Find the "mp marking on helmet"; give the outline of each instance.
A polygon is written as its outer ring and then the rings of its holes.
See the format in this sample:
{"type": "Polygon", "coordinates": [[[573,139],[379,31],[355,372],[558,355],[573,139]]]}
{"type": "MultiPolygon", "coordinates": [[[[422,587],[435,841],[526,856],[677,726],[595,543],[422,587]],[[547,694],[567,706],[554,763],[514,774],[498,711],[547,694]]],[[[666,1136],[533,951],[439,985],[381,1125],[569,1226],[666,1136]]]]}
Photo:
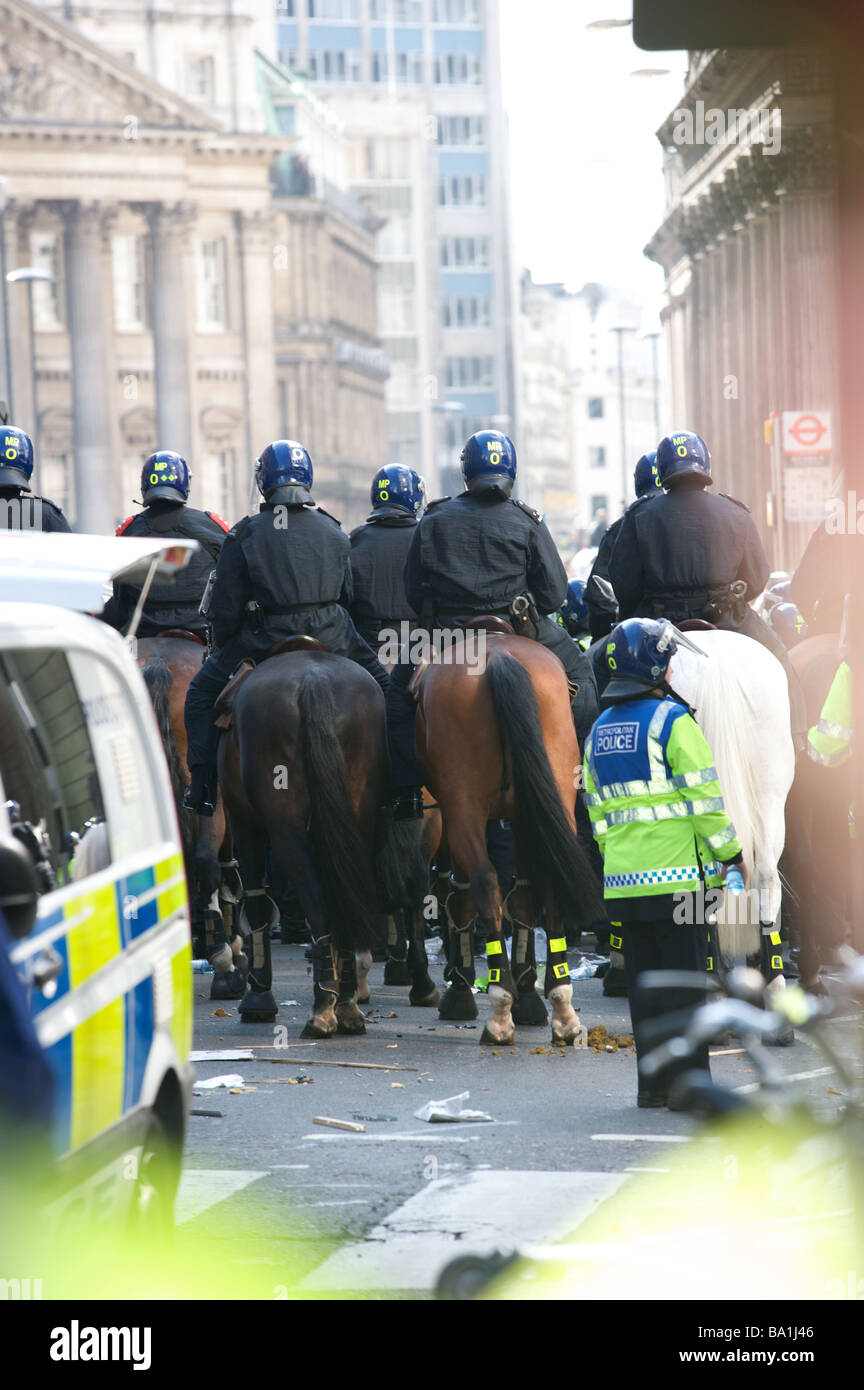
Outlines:
{"type": "Polygon", "coordinates": [[[291,456],[293,460],[303,460],[304,456],[304,452],[302,448],[296,447],[291,450],[291,456]]]}
{"type": "Polygon", "coordinates": [[[18,442],[14,437],[6,437],[4,446],[5,452],[5,457],[10,460],[16,459],[19,455],[18,442]]]}
{"type": "Polygon", "coordinates": [[[489,462],[491,466],[498,467],[501,462],[500,446],[499,441],[487,440],[487,449],[489,452],[489,462]]]}
{"type": "Polygon", "coordinates": [[[612,654],[615,652],[615,642],[607,644],[606,652],[607,666],[612,670],[617,669],[617,662],[612,654]]]}

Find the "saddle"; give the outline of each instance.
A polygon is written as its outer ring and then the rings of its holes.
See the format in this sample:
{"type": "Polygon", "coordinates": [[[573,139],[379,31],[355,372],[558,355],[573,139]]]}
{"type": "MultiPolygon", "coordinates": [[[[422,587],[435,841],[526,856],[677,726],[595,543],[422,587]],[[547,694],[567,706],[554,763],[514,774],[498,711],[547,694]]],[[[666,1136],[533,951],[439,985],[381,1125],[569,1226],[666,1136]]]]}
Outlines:
{"type": "Polygon", "coordinates": [[[327,650],[321,642],[307,635],[301,634],[279,640],[259,661],[249,657],[243,658],[234,670],[216,699],[214,707],[217,716],[214,720],[215,726],[221,729],[228,729],[232,726],[234,701],[241,686],[258,665],[272,657],[297,651],[322,651],[327,650]]]}
{"type": "Polygon", "coordinates": [[[202,647],[206,645],[204,637],[199,633],[192,632],[191,630],[180,628],[168,628],[160,631],[158,635],[164,637],[180,640],[190,641],[202,647]]]}
{"type": "Polygon", "coordinates": [[[682,632],[695,631],[717,630],[716,625],[700,618],[691,618],[683,619],[674,625],[682,632]]]}

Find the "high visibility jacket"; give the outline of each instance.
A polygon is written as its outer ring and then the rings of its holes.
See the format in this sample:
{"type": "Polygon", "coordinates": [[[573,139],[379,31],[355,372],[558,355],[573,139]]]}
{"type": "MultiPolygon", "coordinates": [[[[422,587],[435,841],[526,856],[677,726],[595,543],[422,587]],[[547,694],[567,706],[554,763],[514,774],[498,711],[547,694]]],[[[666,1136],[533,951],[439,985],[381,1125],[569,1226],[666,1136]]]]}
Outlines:
{"type": "Polygon", "coordinates": [[[725,806],[711,751],[700,728],[683,705],[669,698],[643,697],[618,703],[604,711],[596,722],[585,745],[586,795],[593,831],[604,859],[604,886],[606,899],[665,895],[715,886],[721,882],[722,864],[738,855],[741,847],[725,806]]]}
{"type": "MultiPolygon", "coordinates": [[[[850,665],[844,660],[837,671],[822,709],[818,723],[808,731],[808,754],[813,761],[828,767],[840,766],[850,758],[853,728],[852,675],[850,665]]],[[[851,839],[857,839],[854,803],[848,813],[849,834],[851,839]]]]}
{"type": "Polygon", "coordinates": [[[850,665],[844,661],[838,668],[821,712],[818,723],[808,731],[808,753],[812,760],[826,766],[838,766],[850,757],[851,747],[853,712],[852,707],[852,680],[850,665]]]}

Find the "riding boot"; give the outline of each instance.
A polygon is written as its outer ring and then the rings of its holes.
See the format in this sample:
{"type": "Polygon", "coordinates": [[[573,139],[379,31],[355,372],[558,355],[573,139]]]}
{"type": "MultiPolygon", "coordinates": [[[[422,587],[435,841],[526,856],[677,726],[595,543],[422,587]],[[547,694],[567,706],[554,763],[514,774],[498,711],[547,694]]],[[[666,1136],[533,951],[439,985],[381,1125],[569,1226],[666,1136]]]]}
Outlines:
{"type": "Polygon", "coordinates": [[[202,816],[213,817],[218,793],[218,781],[215,768],[209,765],[200,765],[190,766],[190,784],[187,788],[183,800],[183,807],[202,816]]]}
{"type": "Polygon", "coordinates": [[[401,660],[394,668],[386,696],[387,733],[391,772],[390,786],[393,817],[397,820],[422,818],[422,781],[416,759],[414,740],[415,703],[406,689],[413,673],[410,662],[401,660]]]}

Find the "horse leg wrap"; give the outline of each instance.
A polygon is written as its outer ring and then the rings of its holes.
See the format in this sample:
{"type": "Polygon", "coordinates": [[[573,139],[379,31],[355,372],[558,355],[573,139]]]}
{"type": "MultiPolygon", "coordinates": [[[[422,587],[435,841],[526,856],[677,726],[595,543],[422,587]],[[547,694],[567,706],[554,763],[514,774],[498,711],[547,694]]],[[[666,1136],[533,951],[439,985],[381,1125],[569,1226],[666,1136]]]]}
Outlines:
{"type": "MultiPolygon", "coordinates": [[[[762,973],[767,982],[765,993],[766,1006],[770,1006],[777,993],[787,987],[783,969],[782,943],[780,930],[772,923],[761,923],[760,962],[762,973]]],[[[793,1026],[788,1025],[772,1040],[765,1039],[767,1044],[775,1046],[788,1046],[793,1044],[795,1039],[793,1026]]]]}
{"type": "Polygon", "coordinates": [[[313,1011],[300,1036],[319,1038],[332,1036],[336,1033],[338,1025],[336,1009],[339,992],[339,963],[330,935],[326,934],[312,940],[311,951],[313,974],[313,1011]]]}
{"type": "Polygon", "coordinates": [[[249,987],[255,992],[269,991],[272,986],[272,971],[269,932],[266,927],[252,929],[247,945],[249,957],[249,987]]]}
{"type": "Polygon", "coordinates": [[[213,909],[207,909],[204,913],[204,923],[207,959],[217,972],[229,970],[233,964],[231,949],[228,941],[223,919],[221,913],[213,909]]]}
{"type": "Polygon", "coordinates": [[[510,994],[515,999],[516,989],[511,972],[505,939],[503,935],[489,940],[486,946],[486,953],[489,978],[489,990],[496,986],[510,994]]]}
{"type": "Polygon", "coordinates": [[[554,937],[547,932],[548,950],[545,977],[544,991],[548,999],[551,995],[553,990],[563,985],[569,985],[570,981],[569,966],[566,959],[566,937],[554,937]]]}

